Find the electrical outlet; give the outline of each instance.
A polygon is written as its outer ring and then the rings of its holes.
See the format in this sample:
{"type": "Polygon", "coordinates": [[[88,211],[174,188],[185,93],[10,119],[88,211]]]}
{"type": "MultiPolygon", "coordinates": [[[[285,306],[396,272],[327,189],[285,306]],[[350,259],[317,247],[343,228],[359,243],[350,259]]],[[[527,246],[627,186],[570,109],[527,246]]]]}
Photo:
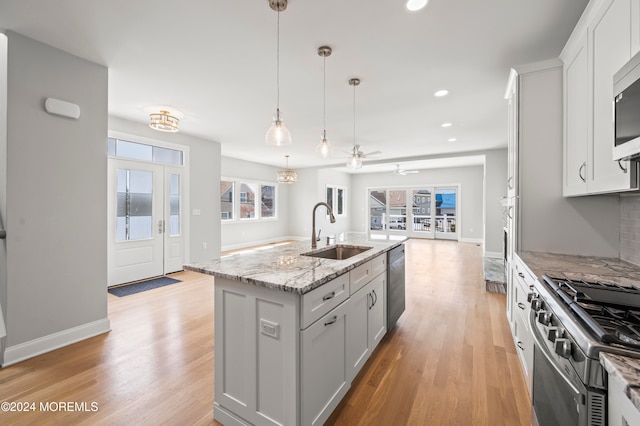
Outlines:
{"type": "Polygon", "coordinates": [[[193,216],[197,216],[201,215],[201,213],[200,209],[193,209],[193,213],[192,211],[193,216]]]}
{"type": "Polygon", "coordinates": [[[207,249],[207,244],[208,243],[204,242],[203,242],[202,246],[203,244],[203,249],[207,249]]]}
{"type": "Polygon", "coordinates": [[[277,339],[279,339],[279,324],[264,319],[260,319],[260,327],[261,333],[270,337],[277,339]]]}

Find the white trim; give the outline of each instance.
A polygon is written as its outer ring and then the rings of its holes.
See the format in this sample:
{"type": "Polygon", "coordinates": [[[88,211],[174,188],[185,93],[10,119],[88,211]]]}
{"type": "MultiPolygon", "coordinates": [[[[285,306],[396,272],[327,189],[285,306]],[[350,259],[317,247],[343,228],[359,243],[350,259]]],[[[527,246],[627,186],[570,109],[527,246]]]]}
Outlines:
{"type": "Polygon", "coordinates": [[[4,354],[4,361],[1,367],[6,367],[28,359],[83,340],[111,331],[109,318],[99,320],[58,332],[26,342],[6,348],[4,354]]]}
{"type": "Polygon", "coordinates": [[[236,250],[246,248],[262,245],[265,245],[280,242],[285,240],[300,241],[311,240],[307,237],[300,237],[286,236],[284,237],[277,237],[263,240],[251,241],[252,242],[223,246],[221,248],[221,252],[232,250],[236,250]]]}
{"type": "Polygon", "coordinates": [[[491,258],[502,259],[503,255],[503,253],[499,252],[485,252],[484,255],[484,257],[491,258]]]}
{"type": "Polygon", "coordinates": [[[457,241],[461,242],[470,243],[480,244],[484,244],[484,240],[481,238],[461,238],[457,241]]]}

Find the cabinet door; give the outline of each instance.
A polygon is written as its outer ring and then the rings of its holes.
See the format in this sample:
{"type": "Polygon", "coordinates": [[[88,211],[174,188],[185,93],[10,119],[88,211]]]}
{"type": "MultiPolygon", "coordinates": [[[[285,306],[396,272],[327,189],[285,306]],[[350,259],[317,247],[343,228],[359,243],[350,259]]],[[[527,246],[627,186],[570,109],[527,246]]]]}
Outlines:
{"type": "Polygon", "coordinates": [[[301,336],[301,422],[305,425],[322,425],[346,393],[350,385],[347,375],[347,359],[346,350],[347,328],[347,316],[350,300],[347,300],[306,329],[300,332],[301,336]]]}
{"type": "Polygon", "coordinates": [[[570,52],[565,52],[563,73],[564,87],[564,150],[563,173],[564,179],[563,192],[564,196],[582,195],[587,193],[587,156],[589,141],[588,137],[589,117],[589,109],[588,58],[587,37],[586,33],[580,37],[578,42],[573,46],[570,52]]]}
{"type": "Polygon", "coordinates": [[[369,357],[371,353],[368,334],[369,326],[369,311],[372,304],[372,295],[369,291],[369,286],[361,289],[351,296],[350,301],[350,306],[347,321],[347,360],[348,380],[352,381],[369,357]]]}
{"type": "Polygon", "coordinates": [[[614,141],[613,112],[613,75],[631,58],[631,0],[608,0],[603,2],[602,6],[594,21],[590,31],[592,50],[591,62],[593,75],[591,79],[593,90],[593,140],[589,151],[588,168],[588,185],[590,193],[619,191],[629,189],[637,184],[631,182],[631,169],[628,161],[619,163],[612,159],[612,149],[614,141]]]}
{"type": "Polygon", "coordinates": [[[386,315],[387,311],[386,306],[386,274],[381,274],[372,281],[370,285],[371,304],[368,314],[369,314],[368,329],[369,345],[372,351],[375,349],[386,333],[386,315]]]}
{"type": "Polygon", "coordinates": [[[514,312],[515,321],[514,326],[514,341],[516,345],[518,353],[525,375],[526,383],[530,396],[532,392],[533,371],[534,341],[528,323],[528,310],[526,313],[514,312]]]}

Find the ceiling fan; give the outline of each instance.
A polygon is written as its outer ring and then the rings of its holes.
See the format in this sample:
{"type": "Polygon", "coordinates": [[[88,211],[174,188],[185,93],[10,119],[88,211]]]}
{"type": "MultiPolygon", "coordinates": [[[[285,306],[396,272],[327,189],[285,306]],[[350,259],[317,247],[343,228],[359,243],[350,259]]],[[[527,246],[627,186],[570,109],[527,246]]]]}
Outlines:
{"type": "Polygon", "coordinates": [[[360,150],[360,145],[354,145],[350,153],[350,158],[354,158],[362,160],[363,159],[380,154],[381,154],[381,151],[375,151],[368,153],[364,153],[364,152],[360,150]]]}
{"type": "Polygon", "coordinates": [[[408,174],[412,174],[419,173],[419,171],[417,170],[407,170],[401,169],[399,164],[397,164],[396,167],[396,169],[392,171],[393,174],[403,176],[408,174]]]}

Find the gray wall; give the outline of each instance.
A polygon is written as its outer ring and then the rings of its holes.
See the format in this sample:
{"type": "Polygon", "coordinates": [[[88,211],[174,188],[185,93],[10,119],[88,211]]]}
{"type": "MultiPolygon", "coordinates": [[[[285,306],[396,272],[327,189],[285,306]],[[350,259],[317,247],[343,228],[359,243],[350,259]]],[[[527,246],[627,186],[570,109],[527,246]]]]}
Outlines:
{"type": "Polygon", "coordinates": [[[367,209],[367,189],[382,188],[444,185],[460,184],[459,203],[459,225],[461,230],[460,235],[461,240],[480,241],[483,237],[483,192],[484,170],[483,166],[471,166],[467,167],[454,167],[437,169],[421,170],[420,173],[401,176],[390,174],[375,173],[354,175],[352,179],[352,201],[354,214],[351,221],[351,230],[359,232],[366,232],[368,220],[367,209]]]}
{"type": "Polygon", "coordinates": [[[8,348],[99,321],[108,328],[106,282],[107,278],[106,201],[105,197],[107,169],[104,146],[107,135],[107,68],[84,60],[12,32],[8,32],[7,152],[6,188],[6,226],[8,233],[6,244],[6,281],[0,294],[6,295],[5,304],[8,334],[6,343],[8,348]],[[78,120],[48,115],[42,105],[48,96],[79,104],[82,114],[78,120]]]}
{"type": "Polygon", "coordinates": [[[622,196],[620,200],[620,259],[639,265],[640,265],[640,196],[622,196]]]}
{"type": "Polygon", "coordinates": [[[500,200],[507,195],[507,149],[486,151],[484,177],[485,209],[485,221],[484,228],[485,243],[484,247],[485,255],[496,257],[502,257],[503,253],[503,208],[500,200]]]}
{"type": "Polygon", "coordinates": [[[137,123],[114,117],[109,117],[108,123],[109,131],[131,135],[133,139],[140,137],[146,140],[158,140],[181,145],[189,147],[189,219],[190,223],[189,244],[189,261],[193,262],[218,257],[220,253],[220,243],[221,239],[219,189],[221,155],[219,143],[194,137],[181,133],[168,133],[155,131],[145,124],[137,123]],[[200,210],[201,215],[195,216],[191,215],[194,209],[200,210]]]}
{"type": "MultiPolygon", "coordinates": [[[[280,240],[289,237],[289,195],[290,185],[276,183],[276,174],[281,168],[271,166],[228,157],[222,157],[221,164],[221,177],[226,178],[239,179],[276,184],[277,197],[276,213],[278,219],[272,220],[240,221],[223,222],[221,226],[221,241],[222,251],[235,248],[280,240]]],[[[218,207],[217,220],[220,224],[219,199],[219,194],[216,200],[218,207]]],[[[216,184],[217,189],[219,193],[219,184],[216,184]]]]}

